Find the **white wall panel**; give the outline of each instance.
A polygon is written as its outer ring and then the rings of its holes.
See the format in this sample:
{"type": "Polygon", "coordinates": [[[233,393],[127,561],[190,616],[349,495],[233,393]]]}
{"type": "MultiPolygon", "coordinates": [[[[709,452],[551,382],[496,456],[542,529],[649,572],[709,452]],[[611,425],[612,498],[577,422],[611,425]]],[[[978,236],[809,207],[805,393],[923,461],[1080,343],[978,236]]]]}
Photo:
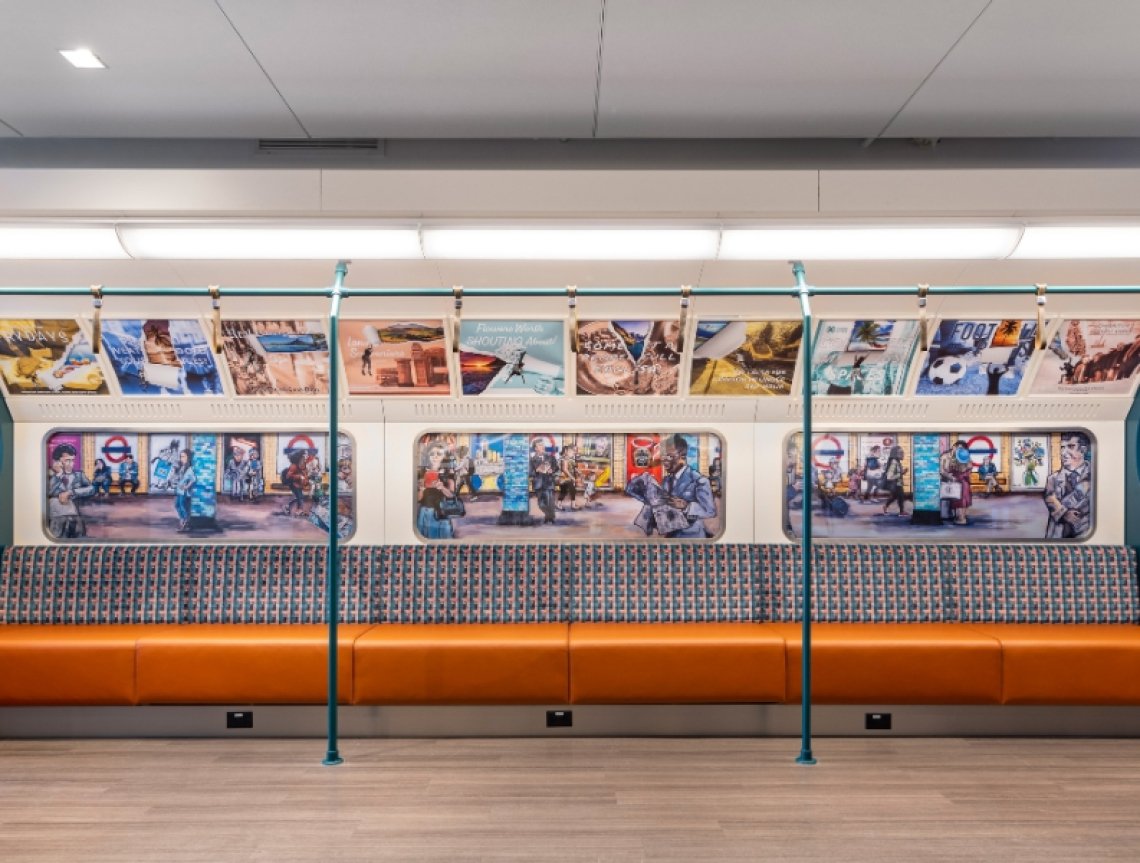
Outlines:
{"type": "Polygon", "coordinates": [[[327,170],[323,172],[323,210],[330,215],[364,213],[424,216],[454,216],[470,215],[495,218],[553,216],[645,217],[743,215],[810,215],[817,210],[817,180],[815,171],[719,170],[650,170],[638,171],[572,170],[392,171],[327,170]]]}
{"type": "Polygon", "coordinates": [[[1134,215],[1140,213],[1140,169],[1100,169],[970,169],[933,171],[911,170],[821,171],[820,176],[820,216],[963,216],[980,215],[999,216],[1134,215]]]}
{"type": "Polygon", "coordinates": [[[178,214],[239,216],[265,214],[314,213],[320,209],[320,175],[318,171],[292,170],[246,170],[0,169],[0,213],[11,216],[26,213],[40,215],[76,215],[178,214]]]}

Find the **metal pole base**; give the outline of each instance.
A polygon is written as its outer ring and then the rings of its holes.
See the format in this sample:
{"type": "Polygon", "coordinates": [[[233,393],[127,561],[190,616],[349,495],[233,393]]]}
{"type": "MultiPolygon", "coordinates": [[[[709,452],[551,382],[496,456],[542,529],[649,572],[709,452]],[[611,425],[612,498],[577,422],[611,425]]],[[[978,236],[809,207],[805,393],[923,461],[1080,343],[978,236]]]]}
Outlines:
{"type": "Polygon", "coordinates": [[[805,749],[796,757],[795,761],[797,764],[808,765],[808,766],[818,764],[810,749],[805,749]]]}
{"type": "Polygon", "coordinates": [[[340,756],[338,751],[334,750],[329,750],[326,754],[325,758],[321,761],[323,766],[335,766],[344,763],[344,759],[340,756]]]}

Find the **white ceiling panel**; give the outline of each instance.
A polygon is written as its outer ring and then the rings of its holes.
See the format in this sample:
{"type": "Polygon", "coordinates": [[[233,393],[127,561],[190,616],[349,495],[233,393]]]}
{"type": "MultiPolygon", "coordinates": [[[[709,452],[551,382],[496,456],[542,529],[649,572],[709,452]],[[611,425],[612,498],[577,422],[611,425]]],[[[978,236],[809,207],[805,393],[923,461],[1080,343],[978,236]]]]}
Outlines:
{"type": "Polygon", "coordinates": [[[3,3],[4,22],[0,30],[0,116],[28,137],[250,137],[299,136],[303,132],[217,6],[207,0],[117,0],[113,4],[76,0],[40,0],[3,3]],[[79,70],[71,67],[57,51],[75,47],[90,47],[108,66],[107,70],[79,70]]]}
{"type": "Polygon", "coordinates": [[[878,133],[985,5],[985,0],[865,0],[840,4],[831,0],[705,0],[608,0],[598,128],[598,137],[868,137],[878,133]]]}
{"type": "Polygon", "coordinates": [[[1136,46],[1140,23],[1140,4],[1134,0],[996,0],[888,130],[891,137],[1032,136],[1140,136],[1140,53],[1136,46]]]}
{"type": "Polygon", "coordinates": [[[454,0],[330,0],[320,4],[305,0],[221,0],[226,11],[311,135],[324,137],[588,137],[592,127],[601,0],[481,0],[467,3],[454,0]]]}

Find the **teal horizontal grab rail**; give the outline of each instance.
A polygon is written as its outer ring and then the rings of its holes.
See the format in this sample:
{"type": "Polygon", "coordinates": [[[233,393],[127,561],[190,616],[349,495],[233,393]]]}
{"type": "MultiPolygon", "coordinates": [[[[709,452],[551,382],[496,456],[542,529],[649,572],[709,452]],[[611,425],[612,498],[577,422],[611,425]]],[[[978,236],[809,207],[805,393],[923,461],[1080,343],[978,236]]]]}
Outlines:
{"type": "MultiPolygon", "coordinates": [[[[453,289],[438,287],[346,288],[341,292],[342,298],[453,297],[453,289]]],[[[221,294],[226,297],[331,297],[333,289],[326,287],[271,288],[222,286],[221,294]]],[[[180,296],[210,298],[209,287],[126,287],[102,286],[103,297],[180,296]]],[[[916,286],[807,287],[808,296],[916,296],[916,286]]],[[[566,287],[463,287],[466,297],[566,297],[566,287]]],[[[932,286],[928,290],[928,296],[1036,294],[1037,285],[977,286],[932,286]]],[[[793,287],[707,287],[693,286],[691,296],[779,296],[798,298],[802,291],[793,287]]],[[[577,296],[657,296],[680,297],[680,286],[636,287],[601,287],[577,286],[577,296]]],[[[90,296],[92,288],[85,286],[45,287],[0,287],[0,296],[90,296]]],[[[1140,294],[1140,285],[1048,285],[1048,295],[1069,294],[1140,294]]]]}

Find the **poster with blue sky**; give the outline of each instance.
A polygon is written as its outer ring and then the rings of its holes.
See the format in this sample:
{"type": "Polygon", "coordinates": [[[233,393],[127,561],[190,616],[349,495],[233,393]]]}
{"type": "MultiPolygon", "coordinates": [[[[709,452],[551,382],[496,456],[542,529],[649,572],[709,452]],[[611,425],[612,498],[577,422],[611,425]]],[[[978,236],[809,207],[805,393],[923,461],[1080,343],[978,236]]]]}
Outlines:
{"type": "Polygon", "coordinates": [[[929,349],[914,394],[921,396],[1015,396],[1018,392],[1035,345],[1037,326],[1036,321],[1016,319],[998,320],[970,320],[944,319],[933,330],[929,349]]]}
{"type": "Polygon", "coordinates": [[[523,320],[465,320],[461,322],[459,342],[462,395],[469,396],[565,396],[565,331],[563,321],[523,320]]]}
{"type": "Polygon", "coordinates": [[[223,396],[222,385],[212,349],[198,320],[190,319],[178,320],[158,319],[127,319],[102,321],[102,342],[124,396],[162,397],[223,396]]]}

